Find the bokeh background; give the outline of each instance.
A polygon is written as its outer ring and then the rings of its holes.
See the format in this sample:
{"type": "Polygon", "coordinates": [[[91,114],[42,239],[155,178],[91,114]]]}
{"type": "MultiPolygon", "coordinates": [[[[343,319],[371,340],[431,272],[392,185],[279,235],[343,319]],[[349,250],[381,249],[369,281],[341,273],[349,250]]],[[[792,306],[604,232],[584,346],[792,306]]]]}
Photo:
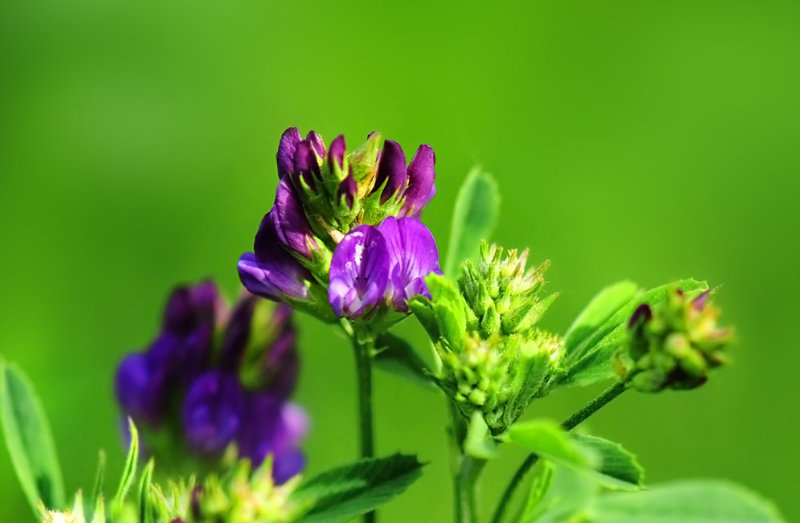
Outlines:
{"type": "MultiPolygon", "coordinates": [[[[444,251],[448,242],[450,214],[459,182],[479,162],[499,179],[504,203],[496,240],[508,246],[532,246],[532,260],[551,259],[550,288],[562,293],[544,323],[562,331],[591,296],[606,284],[628,277],[647,286],[694,275],[723,286],[717,300],[740,336],[732,364],[698,392],[624,396],[591,420],[592,429],[639,453],[652,483],[682,476],[730,477],[776,500],[790,520],[800,518],[797,490],[798,368],[796,301],[800,294],[797,203],[800,160],[800,4],[791,1],[545,2],[356,2],[347,5],[328,2],[4,1],[0,10],[0,353],[21,365],[35,381],[51,419],[69,490],[90,486],[99,447],[108,450],[112,478],[123,461],[112,391],[112,372],[125,351],[142,347],[155,335],[166,293],[176,283],[214,276],[231,297],[239,291],[234,262],[249,247],[260,218],[271,204],[276,180],[274,154],[281,131],[291,125],[319,130],[328,140],[343,132],[352,146],[374,128],[405,145],[408,152],[424,141],[436,149],[439,193],[424,216],[444,251]]],[[[439,396],[382,373],[376,383],[378,450],[417,452],[430,463],[423,479],[385,509],[384,521],[446,521],[451,509],[444,431],[445,409],[439,396]]],[[[346,344],[313,319],[301,318],[304,370],[297,398],[312,414],[314,426],[307,444],[310,474],[351,459],[356,454],[352,356],[346,344]]],[[[26,521],[30,516],[4,450],[0,454],[0,521],[26,521]]],[[[484,477],[484,513],[492,505],[521,455],[507,448],[484,477]]],[[[561,418],[596,391],[562,392],[531,407],[529,414],[561,418]]]]}

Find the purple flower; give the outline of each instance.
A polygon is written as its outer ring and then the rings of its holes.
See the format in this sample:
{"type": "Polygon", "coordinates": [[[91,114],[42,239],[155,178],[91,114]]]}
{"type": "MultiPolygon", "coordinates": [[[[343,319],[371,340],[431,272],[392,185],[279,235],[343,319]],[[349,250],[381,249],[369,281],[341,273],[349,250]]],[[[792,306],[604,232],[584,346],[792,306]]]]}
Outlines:
{"type": "Polygon", "coordinates": [[[296,300],[304,300],[308,298],[309,292],[303,280],[311,280],[311,274],[282,247],[278,239],[278,235],[271,217],[268,213],[262,221],[255,239],[254,253],[245,253],[239,260],[238,269],[241,282],[251,293],[274,300],[280,301],[287,297],[296,300]]]}
{"type": "Polygon", "coordinates": [[[337,316],[358,317],[371,310],[381,302],[388,283],[390,258],[385,239],[375,226],[361,225],[346,235],[335,249],[330,266],[330,278],[328,290],[329,301],[337,316]]]}
{"type": "Polygon", "coordinates": [[[338,166],[339,170],[343,169],[344,157],[346,149],[345,140],[343,135],[340,135],[335,138],[331,144],[328,158],[330,170],[334,170],[338,166]]]}
{"type": "Polygon", "coordinates": [[[435,194],[436,190],[434,185],[435,173],[435,155],[433,149],[428,145],[421,145],[408,167],[408,186],[405,192],[402,212],[406,215],[417,217],[419,216],[423,208],[432,198],[435,194]]]}
{"type": "Polygon", "coordinates": [[[435,241],[429,230],[418,219],[409,217],[397,219],[389,216],[378,227],[362,225],[350,232],[340,243],[334,252],[330,269],[329,300],[337,316],[355,318],[387,301],[396,311],[408,312],[406,301],[418,294],[429,296],[424,277],[433,272],[439,272],[438,253],[435,241]]]}
{"type": "Polygon", "coordinates": [[[441,274],[439,267],[438,249],[432,234],[423,223],[415,218],[400,218],[388,217],[377,227],[386,241],[391,258],[387,296],[391,301],[395,309],[404,312],[408,312],[407,300],[416,295],[422,295],[431,298],[425,282],[425,277],[434,272],[441,274]]]}
{"type": "Polygon", "coordinates": [[[242,424],[245,406],[244,392],[235,375],[218,371],[210,371],[197,379],[189,389],[183,404],[183,428],[186,441],[193,450],[201,454],[212,455],[220,453],[234,438],[242,424]]]}

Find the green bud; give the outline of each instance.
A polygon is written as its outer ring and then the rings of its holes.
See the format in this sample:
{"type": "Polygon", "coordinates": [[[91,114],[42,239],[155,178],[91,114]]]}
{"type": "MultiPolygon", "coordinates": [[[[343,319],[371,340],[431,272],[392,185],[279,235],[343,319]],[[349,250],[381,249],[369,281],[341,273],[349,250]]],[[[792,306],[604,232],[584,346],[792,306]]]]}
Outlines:
{"type": "Polygon", "coordinates": [[[682,390],[695,388],[706,382],[709,370],[725,362],[724,350],[732,338],[731,329],[717,327],[718,310],[706,302],[708,298],[708,291],[692,299],[680,290],[675,290],[661,303],[653,309],[645,303],[636,309],[629,323],[628,337],[615,363],[615,369],[622,378],[631,377],[631,387],[644,392],[656,392],[669,388],[682,390]],[[623,364],[622,360],[627,360],[629,364],[623,364]]]}

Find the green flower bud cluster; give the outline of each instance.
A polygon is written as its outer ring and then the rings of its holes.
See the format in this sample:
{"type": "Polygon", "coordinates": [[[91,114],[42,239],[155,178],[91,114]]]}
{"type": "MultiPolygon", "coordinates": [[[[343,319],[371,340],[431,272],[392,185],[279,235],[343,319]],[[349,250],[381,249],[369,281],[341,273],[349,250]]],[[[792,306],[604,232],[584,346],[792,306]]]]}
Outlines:
{"type": "Polygon", "coordinates": [[[617,374],[631,379],[631,387],[643,392],[657,392],[667,389],[683,390],[695,388],[707,382],[709,370],[726,362],[724,350],[733,338],[731,329],[718,327],[719,310],[707,303],[709,290],[693,299],[682,291],[676,290],[669,294],[665,301],[653,308],[646,304],[641,305],[631,317],[627,341],[616,359],[617,374]]]}
{"type": "Polygon", "coordinates": [[[556,295],[542,297],[544,265],[526,271],[527,251],[520,255],[515,251],[506,252],[499,246],[483,244],[478,263],[465,262],[457,283],[439,275],[431,275],[426,280],[433,299],[416,298],[410,306],[433,339],[441,364],[436,380],[466,418],[479,411],[493,434],[500,434],[524,412],[531,400],[547,393],[549,381],[558,373],[563,350],[563,340],[535,326],[556,295]]]}
{"type": "Polygon", "coordinates": [[[286,523],[297,521],[310,508],[294,502],[290,498],[300,481],[299,475],[280,485],[276,485],[272,479],[271,460],[267,459],[253,472],[249,460],[240,460],[222,475],[210,474],[199,484],[193,475],[188,480],[170,481],[163,487],[156,483],[151,483],[144,507],[130,500],[114,507],[108,515],[101,494],[90,519],[84,514],[82,492],[77,493],[72,511],[49,511],[42,508],[42,523],[138,523],[142,521],[192,523],[222,522],[229,523],[286,523]]]}

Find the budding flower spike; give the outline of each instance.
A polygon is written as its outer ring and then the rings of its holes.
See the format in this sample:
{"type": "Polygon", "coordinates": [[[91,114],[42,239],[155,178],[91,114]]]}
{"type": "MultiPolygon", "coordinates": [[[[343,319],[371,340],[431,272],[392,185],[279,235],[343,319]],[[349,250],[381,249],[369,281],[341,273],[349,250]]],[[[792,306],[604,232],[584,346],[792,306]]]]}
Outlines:
{"type": "Polygon", "coordinates": [[[273,207],[263,219],[254,243],[254,252],[242,255],[238,268],[241,281],[250,292],[294,307],[331,322],[339,318],[371,318],[373,322],[384,317],[384,312],[409,312],[406,303],[413,295],[426,293],[424,277],[439,270],[438,254],[433,236],[418,219],[422,211],[435,194],[435,154],[429,145],[421,145],[408,165],[401,145],[372,132],[361,147],[348,153],[343,135],[336,137],[328,148],[320,135],[312,130],[304,139],[296,127],[283,132],[278,148],[277,159],[278,182],[273,207]]]}
{"type": "Polygon", "coordinates": [[[537,322],[555,298],[555,294],[543,296],[545,264],[526,271],[527,251],[520,254],[483,242],[479,262],[466,261],[463,265],[457,283],[439,275],[428,276],[426,281],[433,298],[417,297],[410,302],[411,307],[431,336],[442,364],[436,381],[468,420],[474,412],[480,412],[493,434],[500,434],[523,413],[531,400],[547,393],[550,380],[560,372],[559,364],[563,354],[561,338],[536,327],[537,322]]]}
{"type": "Polygon", "coordinates": [[[304,455],[297,449],[308,428],[308,419],[302,410],[288,401],[297,379],[299,361],[291,309],[285,305],[276,305],[251,295],[244,295],[228,314],[214,283],[206,282],[195,286],[178,287],[170,296],[165,313],[162,331],[146,352],[129,354],[118,367],[116,379],[117,397],[124,412],[139,424],[147,451],[164,463],[174,464],[188,455],[209,463],[218,461],[231,446],[258,465],[268,456],[272,456],[275,480],[281,483],[304,468],[304,455]]]}
{"type": "Polygon", "coordinates": [[[723,364],[727,361],[724,349],[730,344],[733,334],[731,329],[718,327],[719,312],[709,301],[710,290],[692,298],[679,289],[674,289],[663,302],[654,307],[644,304],[637,308],[630,319],[627,342],[621,349],[616,362],[617,371],[623,379],[630,380],[632,388],[644,392],[656,392],[666,389],[686,390],[695,388],[705,383],[710,370],[723,364]]]}

